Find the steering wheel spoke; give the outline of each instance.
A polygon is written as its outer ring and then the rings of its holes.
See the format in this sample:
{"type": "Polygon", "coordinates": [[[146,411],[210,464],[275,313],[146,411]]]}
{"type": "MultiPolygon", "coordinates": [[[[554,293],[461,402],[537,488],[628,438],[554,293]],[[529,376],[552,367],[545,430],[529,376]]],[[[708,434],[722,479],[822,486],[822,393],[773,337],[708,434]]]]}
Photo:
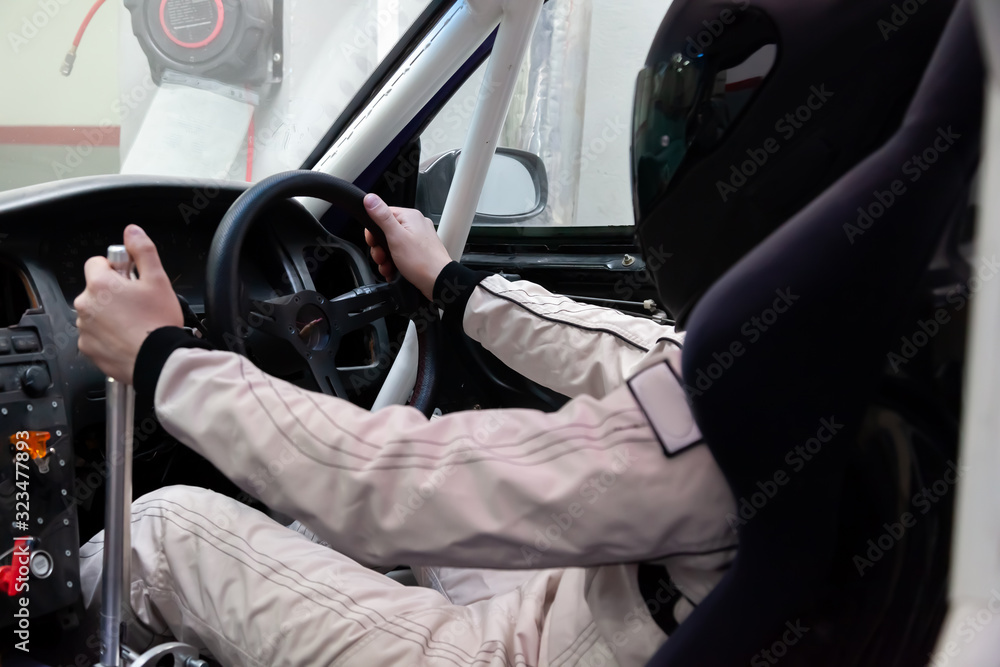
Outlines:
{"type": "MultiPolygon", "coordinates": [[[[345,214],[364,225],[383,247],[387,247],[383,233],[370,219],[362,201],[365,193],[350,183],[319,172],[301,171],[277,174],[261,181],[238,198],[217,228],[207,267],[206,311],[212,340],[242,354],[247,354],[248,340],[259,363],[287,367],[292,352],[307,365],[319,390],[351,401],[380,376],[380,366],[389,348],[385,317],[394,314],[412,316],[427,309],[426,301],[412,285],[401,278],[385,283],[375,281],[364,253],[346,241],[332,237],[318,221],[314,221],[315,238],[323,240],[321,244],[345,247],[357,281],[369,283],[329,300],[315,289],[310,269],[295,248],[283,252],[281,242],[276,245],[294,294],[263,300],[241,299],[240,257],[250,226],[263,217],[273,202],[301,196],[323,199],[345,214]],[[372,337],[365,336],[366,347],[376,358],[367,366],[336,366],[342,341],[366,327],[372,327],[372,337]],[[270,337],[286,341],[288,345],[269,346],[265,340],[270,337]],[[265,335],[259,340],[252,337],[252,331],[265,335]]],[[[432,409],[436,381],[436,328],[433,323],[418,329],[419,363],[412,404],[428,415],[432,409]]]]}
{"type": "Polygon", "coordinates": [[[335,325],[342,335],[369,325],[389,315],[404,312],[404,299],[398,280],[394,282],[362,286],[329,301],[328,311],[331,315],[335,325]]]}
{"type": "Polygon", "coordinates": [[[346,389],[341,369],[337,368],[335,361],[335,353],[331,354],[322,353],[320,354],[312,354],[306,361],[320,390],[346,400],[350,401],[351,397],[346,389]]]}

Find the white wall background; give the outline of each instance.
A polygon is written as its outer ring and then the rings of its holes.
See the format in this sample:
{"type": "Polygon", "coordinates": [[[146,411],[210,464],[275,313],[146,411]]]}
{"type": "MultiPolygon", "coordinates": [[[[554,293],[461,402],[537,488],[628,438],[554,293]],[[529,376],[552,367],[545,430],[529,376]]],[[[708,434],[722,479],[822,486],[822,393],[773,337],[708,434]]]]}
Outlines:
{"type": "Polygon", "coordinates": [[[108,121],[119,124],[114,104],[118,99],[118,46],[117,42],[118,14],[115,0],[109,0],[96,14],[81,42],[75,68],[70,77],[64,77],[59,70],[81,22],[92,5],[94,0],[0,0],[0,125],[24,125],[95,126],[108,121]]]}
{"type": "MultiPolygon", "coordinates": [[[[73,75],[67,79],[59,73],[60,64],[84,15],[92,4],[92,0],[0,0],[0,126],[33,125],[87,126],[121,122],[119,95],[129,88],[119,81],[119,65],[133,71],[146,66],[138,48],[119,51],[121,43],[132,39],[126,13],[119,0],[110,0],[99,10],[82,41],[73,75]],[[119,53],[129,61],[120,64],[119,53]]],[[[656,30],[669,5],[669,0],[551,0],[565,16],[576,16],[569,48],[584,50],[582,79],[571,82],[575,125],[572,142],[579,152],[571,157],[579,165],[573,213],[554,222],[587,226],[626,225],[633,222],[629,173],[629,153],[631,110],[634,82],[656,30]]],[[[480,78],[474,78],[456,97],[458,112],[434,122],[441,130],[427,148],[439,152],[461,146],[480,78]]],[[[392,0],[287,0],[286,7],[294,16],[323,2],[328,17],[336,5],[340,15],[355,18],[366,4],[373,14],[391,4],[392,0]]],[[[302,109],[301,94],[318,82],[314,76],[306,76],[292,64],[291,79],[309,85],[289,86],[285,94],[294,119],[307,126],[282,130],[306,134],[312,141],[314,118],[297,118],[293,109],[302,109]]],[[[406,25],[382,33],[371,59],[373,64],[406,25]]],[[[298,18],[288,22],[299,30],[285,46],[293,50],[310,29],[298,18]]],[[[410,21],[424,2],[403,0],[400,5],[410,21]]],[[[323,122],[338,115],[340,98],[325,105],[323,122]]],[[[332,62],[320,78],[325,86],[337,68],[332,62]]],[[[340,96],[347,98],[360,83],[352,80],[340,96]]],[[[268,159],[263,149],[258,156],[263,171],[268,159]]],[[[132,123],[142,116],[139,109],[125,122],[132,123]]],[[[515,121],[524,125],[524,109],[515,121]]],[[[286,165],[276,156],[274,167],[286,165]]],[[[122,137],[126,146],[129,138],[127,130],[122,137]]],[[[258,148],[267,149],[262,136],[258,148]]],[[[509,139],[524,135],[508,132],[509,139]]],[[[541,141],[553,141],[540,132],[541,141]]],[[[526,148],[545,150],[529,143],[526,148]]]]}
{"type": "Polygon", "coordinates": [[[594,0],[589,63],[586,81],[585,113],[583,131],[580,183],[576,224],[585,226],[628,225],[634,224],[629,171],[629,153],[633,96],[636,77],[643,66],[649,47],[670,4],[670,0],[594,0]]]}
{"type": "MultiPolygon", "coordinates": [[[[549,100],[533,109],[518,109],[516,97],[500,145],[534,151],[545,159],[550,182],[572,180],[574,206],[565,214],[561,211],[538,222],[584,226],[630,225],[634,223],[629,170],[629,153],[633,96],[636,76],[644,64],[648,48],[670,4],[669,0],[551,0],[545,10],[574,27],[571,38],[558,44],[568,52],[552,52],[552,59],[573,60],[582,52],[582,64],[565,68],[570,80],[550,82],[550,93],[563,96],[564,108],[526,136],[519,125],[525,115],[545,115],[549,100]],[[557,161],[545,152],[562,151],[557,161]],[[550,132],[557,121],[563,133],[550,132]],[[575,172],[572,179],[566,179],[565,169],[575,172]]],[[[422,151],[423,159],[462,146],[482,81],[484,68],[480,68],[453,97],[449,104],[424,132],[422,151]]],[[[544,64],[556,71],[563,67],[561,62],[544,64]]],[[[519,91],[528,73],[523,71],[519,91]]]]}

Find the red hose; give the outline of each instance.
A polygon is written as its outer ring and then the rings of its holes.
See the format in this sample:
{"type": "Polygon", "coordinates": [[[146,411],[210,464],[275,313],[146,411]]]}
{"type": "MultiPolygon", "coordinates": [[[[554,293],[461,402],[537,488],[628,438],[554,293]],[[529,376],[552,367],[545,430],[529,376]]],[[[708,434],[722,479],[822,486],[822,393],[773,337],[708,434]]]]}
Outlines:
{"type": "Polygon", "coordinates": [[[105,0],[96,0],[84,18],[77,32],[70,48],[65,57],[64,62],[61,68],[61,73],[65,76],[69,76],[72,71],[76,57],[76,53],[83,36],[96,12],[104,4],[105,0]]]}
{"type": "Polygon", "coordinates": [[[80,26],[72,43],[73,47],[78,47],[85,32],[97,10],[104,4],[105,0],[96,0],[96,1],[87,13],[80,26]]]}

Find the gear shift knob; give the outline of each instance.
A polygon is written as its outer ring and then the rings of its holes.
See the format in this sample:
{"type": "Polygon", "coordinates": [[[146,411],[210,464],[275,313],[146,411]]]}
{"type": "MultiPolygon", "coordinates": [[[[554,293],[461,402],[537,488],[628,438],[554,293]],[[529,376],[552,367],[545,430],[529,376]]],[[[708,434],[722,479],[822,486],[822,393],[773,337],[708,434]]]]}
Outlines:
{"type": "Polygon", "coordinates": [[[126,276],[130,274],[134,265],[128,252],[124,245],[112,245],[108,247],[107,258],[112,268],[117,272],[126,276]]]}

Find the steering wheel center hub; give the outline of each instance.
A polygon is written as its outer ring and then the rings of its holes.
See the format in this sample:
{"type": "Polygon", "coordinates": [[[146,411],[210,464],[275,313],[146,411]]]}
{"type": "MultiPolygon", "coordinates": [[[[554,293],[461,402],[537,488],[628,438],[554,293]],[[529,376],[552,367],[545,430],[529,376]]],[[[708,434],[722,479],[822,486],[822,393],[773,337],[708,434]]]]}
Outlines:
{"type": "Polygon", "coordinates": [[[331,324],[325,313],[317,306],[313,304],[306,304],[296,313],[294,326],[300,339],[307,348],[316,351],[325,349],[330,342],[331,324]]]}

